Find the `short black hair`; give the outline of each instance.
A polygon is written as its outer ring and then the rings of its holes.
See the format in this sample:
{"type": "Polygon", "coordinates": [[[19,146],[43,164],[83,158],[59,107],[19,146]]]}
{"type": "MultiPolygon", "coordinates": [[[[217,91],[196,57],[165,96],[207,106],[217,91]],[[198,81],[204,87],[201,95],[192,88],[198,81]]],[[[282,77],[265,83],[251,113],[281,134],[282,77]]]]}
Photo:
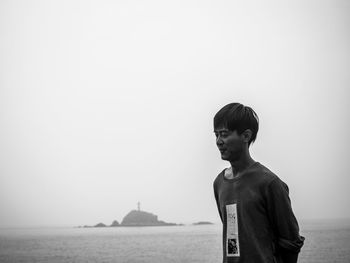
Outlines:
{"type": "Polygon", "coordinates": [[[242,134],[245,130],[250,129],[252,132],[252,136],[248,144],[249,145],[256,140],[259,127],[259,120],[257,115],[253,109],[240,103],[230,103],[218,111],[214,117],[214,129],[223,127],[229,130],[238,132],[238,134],[242,134]]]}

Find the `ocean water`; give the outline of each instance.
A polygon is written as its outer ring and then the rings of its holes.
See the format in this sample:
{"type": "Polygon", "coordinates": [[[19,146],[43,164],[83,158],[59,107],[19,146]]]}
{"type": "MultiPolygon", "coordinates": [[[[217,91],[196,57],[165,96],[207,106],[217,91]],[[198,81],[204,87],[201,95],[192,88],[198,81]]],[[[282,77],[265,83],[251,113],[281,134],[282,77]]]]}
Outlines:
{"type": "MultiPolygon", "coordinates": [[[[221,262],[221,225],[217,225],[183,226],[149,227],[143,227],[129,228],[125,227],[111,228],[53,228],[31,229],[0,229],[0,263],[38,262],[102,262],[133,263],[191,263],[195,262],[208,263],[221,262]]],[[[350,263],[350,225],[346,222],[332,222],[307,222],[301,224],[302,235],[306,236],[306,241],[299,258],[299,263],[311,263],[315,262],[328,263],[333,262],[350,263]]]]}
{"type": "Polygon", "coordinates": [[[300,222],[301,233],[306,239],[304,245],[300,254],[298,262],[303,263],[350,263],[350,220],[344,221],[346,220],[328,220],[326,221],[316,221],[300,222]]]}

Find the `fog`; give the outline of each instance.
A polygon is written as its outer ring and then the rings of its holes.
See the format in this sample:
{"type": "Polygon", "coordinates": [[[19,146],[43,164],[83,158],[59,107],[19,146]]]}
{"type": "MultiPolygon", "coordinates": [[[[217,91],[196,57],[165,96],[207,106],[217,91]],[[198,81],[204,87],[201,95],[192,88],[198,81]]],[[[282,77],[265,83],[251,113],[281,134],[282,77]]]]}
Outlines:
{"type": "Polygon", "coordinates": [[[213,117],[220,108],[230,102],[239,102],[251,106],[260,117],[260,129],[256,141],[251,147],[252,157],[272,170],[289,186],[293,209],[299,219],[350,218],[349,203],[349,177],[346,169],[350,154],[349,148],[350,20],[350,4],[346,1],[196,1],[192,0],[164,1],[77,1],[25,1],[15,0],[0,2],[0,227],[83,225],[119,221],[141,201],[141,209],[158,215],[160,220],[178,223],[205,221],[219,222],[212,184],[216,176],[229,164],[220,159],[213,132],[213,117]]]}

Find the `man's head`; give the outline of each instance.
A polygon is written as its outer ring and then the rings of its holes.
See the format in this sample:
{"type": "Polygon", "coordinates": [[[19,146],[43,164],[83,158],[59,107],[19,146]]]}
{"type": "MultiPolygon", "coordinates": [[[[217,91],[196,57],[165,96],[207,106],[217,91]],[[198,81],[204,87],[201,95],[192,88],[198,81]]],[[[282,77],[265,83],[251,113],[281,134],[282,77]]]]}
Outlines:
{"type": "Polygon", "coordinates": [[[255,141],[257,135],[259,124],[258,117],[252,108],[243,105],[239,103],[232,103],[225,106],[220,110],[217,113],[214,118],[214,131],[217,139],[216,142],[219,149],[224,160],[232,161],[240,157],[243,151],[247,150],[251,143],[255,141]]]}

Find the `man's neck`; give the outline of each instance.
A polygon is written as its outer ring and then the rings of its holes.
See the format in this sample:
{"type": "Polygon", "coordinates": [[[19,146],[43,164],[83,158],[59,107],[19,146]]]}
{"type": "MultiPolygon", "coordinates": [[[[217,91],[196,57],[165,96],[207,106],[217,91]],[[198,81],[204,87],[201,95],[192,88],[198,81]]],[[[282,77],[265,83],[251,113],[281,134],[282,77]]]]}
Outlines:
{"type": "Polygon", "coordinates": [[[241,158],[238,160],[230,162],[232,170],[233,176],[234,177],[235,177],[241,174],[248,168],[256,162],[250,157],[252,156],[248,155],[243,158],[241,158]]]}

